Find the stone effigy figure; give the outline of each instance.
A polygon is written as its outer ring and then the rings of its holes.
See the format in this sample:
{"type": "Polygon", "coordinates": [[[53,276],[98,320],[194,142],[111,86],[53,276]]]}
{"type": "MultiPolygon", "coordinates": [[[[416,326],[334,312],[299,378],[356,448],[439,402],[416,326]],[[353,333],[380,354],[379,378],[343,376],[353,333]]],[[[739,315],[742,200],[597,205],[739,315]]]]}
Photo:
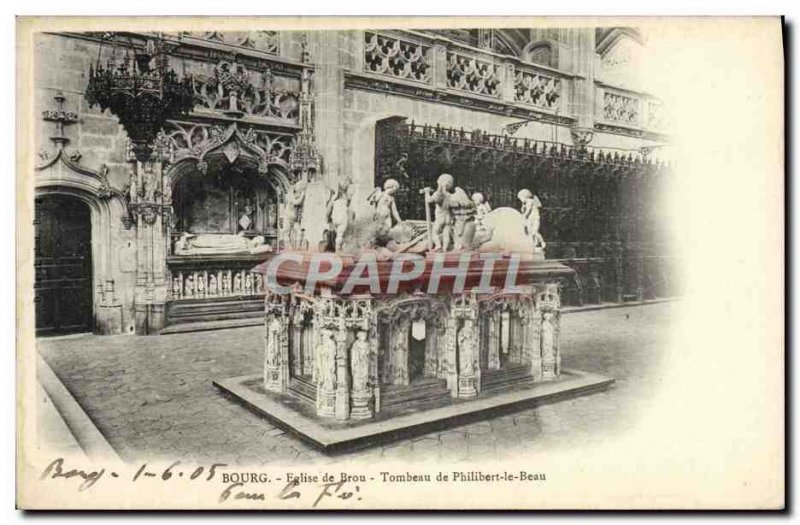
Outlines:
{"type": "Polygon", "coordinates": [[[316,363],[316,379],[322,390],[329,391],[333,391],[335,387],[336,365],[336,342],[334,338],[334,333],[331,329],[327,328],[321,330],[319,344],[317,348],[316,363]]]}
{"type": "Polygon", "coordinates": [[[396,180],[389,178],[384,183],[383,192],[377,187],[368,198],[368,202],[374,206],[373,218],[380,223],[382,231],[387,232],[391,229],[394,224],[398,224],[402,221],[398,212],[394,196],[400,186],[396,180]]]}
{"type": "Polygon", "coordinates": [[[534,244],[534,248],[545,248],[546,245],[543,238],[539,232],[540,224],[540,209],[542,205],[538,198],[530,190],[524,189],[519,191],[518,197],[522,204],[521,213],[525,222],[526,234],[532,238],[534,244]]]}
{"type": "Polygon", "coordinates": [[[219,292],[218,288],[218,284],[216,275],[212,274],[209,279],[209,283],[208,290],[209,295],[217,295],[219,292]]]}
{"type": "Polygon", "coordinates": [[[305,198],[306,183],[301,180],[292,185],[287,193],[283,217],[283,228],[281,236],[287,248],[297,249],[301,240],[298,235],[302,216],[302,209],[305,198]]]}
{"type": "Polygon", "coordinates": [[[463,325],[457,334],[459,367],[459,371],[461,375],[470,376],[474,374],[474,350],[477,343],[477,339],[474,328],[472,319],[465,319],[463,325]]]}
{"type": "Polygon", "coordinates": [[[205,294],[205,280],[202,274],[198,275],[197,281],[196,279],[197,295],[200,296],[204,296],[205,294]]]}
{"type": "Polygon", "coordinates": [[[173,255],[201,255],[247,253],[257,253],[270,250],[270,246],[265,244],[265,239],[262,235],[250,239],[241,234],[193,234],[185,232],[174,242],[173,255]]]}
{"type": "Polygon", "coordinates": [[[267,332],[268,336],[267,347],[267,364],[272,368],[280,366],[280,345],[282,329],[281,321],[275,317],[271,321],[267,332]]]}
{"type": "Polygon", "coordinates": [[[222,288],[221,293],[226,294],[230,293],[231,289],[230,276],[228,272],[223,272],[222,279],[222,288]]]}
{"type": "Polygon", "coordinates": [[[352,344],[350,349],[351,363],[351,371],[353,390],[356,392],[366,392],[368,388],[369,371],[370,345],[367,339],[367,332],[363,330],[359,330],[356,335],[356,339],[352,344]]]}
{"type": "Polygon", "coordinates": [[[446,251],[450,244],[452,233],[453,216],[450,207],[449,197],[454,186],[454,180],[452,175],[448,174],[441,174],[437,180],[437,188],[432,194],[428,194],[429,188],[426,188],[426,205],[434,204],[435,208],[433,225],[432,226],[432,237],[433,251],[446,251]]]}

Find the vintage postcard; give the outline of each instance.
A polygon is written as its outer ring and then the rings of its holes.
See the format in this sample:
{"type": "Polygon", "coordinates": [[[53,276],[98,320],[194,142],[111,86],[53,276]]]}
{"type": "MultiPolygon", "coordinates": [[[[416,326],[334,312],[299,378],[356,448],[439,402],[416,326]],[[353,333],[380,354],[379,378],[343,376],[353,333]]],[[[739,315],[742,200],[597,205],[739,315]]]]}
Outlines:
{"type": "Polygon", "coordinates": [[[26,509],[780,509],[784,507],[784,61],[781,18],[22,18],[17,25],[17,506],[26,509]]]}

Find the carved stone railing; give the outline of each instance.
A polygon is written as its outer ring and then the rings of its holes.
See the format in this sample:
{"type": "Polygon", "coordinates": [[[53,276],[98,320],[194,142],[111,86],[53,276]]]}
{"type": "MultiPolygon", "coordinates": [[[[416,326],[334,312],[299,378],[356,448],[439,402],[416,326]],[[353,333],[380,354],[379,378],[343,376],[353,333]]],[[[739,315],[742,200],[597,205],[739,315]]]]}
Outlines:
{"type": "Polygon", "coordinates": [[[447,52],[447,87],[479,95],[498,97],[502,96],[502,85],[503,79],[502,66],[490,61],[484,60],[458,52],[447,52]]]}
{"type": "Polygon", "coordinates": [[[601,83],[596,84],[596,109],[595,113],[596,127],[608,130],[618,129],[643,133],[661,133],[665,131],[667,123],[662,101],[649,95],[614,87],[601,83]]]}
{"type": "Polygon", "coordinates": [[[574,74],[522,61],[518,58],[499,54],[487,49],[475,48],[439,35],[414,31],[379,31],[365,30],[360,41],[363,47],[357,54],[356,67],[345,72],[346,87],[372,90],[458,105],[472,109],[525,118],[535,117],[564,124],[571,124],[574,120],[570,97],[574,74]]]}
{"type": "Polygon", "coordinates": [[[563,99],[563,80],[555,75],[545,73],[535,69],[523,69],[521,68],[516,70],[514,81],[514,100],[517,102],[542,108],[553,110],[557,110],[561,108],[563,99]]]}
{"type": "Polygon", "coordinates": [[[397,78],[401,79],[429,84],[432,80],[430,59],[429,54],[431,47],[421,43],[382,33],[370,31],[364,31],[364,70],[368,72],[397,78]]]}

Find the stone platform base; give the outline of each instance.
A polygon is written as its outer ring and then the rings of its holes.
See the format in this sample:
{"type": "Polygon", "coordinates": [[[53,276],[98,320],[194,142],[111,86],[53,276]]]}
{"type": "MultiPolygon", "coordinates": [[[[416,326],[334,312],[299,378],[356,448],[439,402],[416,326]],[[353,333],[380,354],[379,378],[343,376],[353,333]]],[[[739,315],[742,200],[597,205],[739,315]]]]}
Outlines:
{"type": "Polygon", "coordinates": [[[441,401],[429,408],[419,409],[413,412],[389,410],[381,411],[374,419],[340,421],[332,419],[319,419],[311,405],[290,394],[275,394],[264,390],[261,375],[242,376],[214,381],[214,385],[227,395],[272,423],[325,453],[334,454],[377,445],[454,426],[461,425],[541,404],[599,391],[613,384],[614,379],[590,373],[573,370],[563,370],[560,379],[469,399],[441,401]]]}

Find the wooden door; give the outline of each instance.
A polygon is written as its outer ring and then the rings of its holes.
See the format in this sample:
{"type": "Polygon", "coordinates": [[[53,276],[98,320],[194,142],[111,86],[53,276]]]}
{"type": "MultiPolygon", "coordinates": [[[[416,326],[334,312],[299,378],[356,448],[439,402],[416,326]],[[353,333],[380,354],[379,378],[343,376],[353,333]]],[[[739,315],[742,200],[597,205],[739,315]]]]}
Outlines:
{"type": "Polygon", "coordinates": [[[93,327],[92,280],[91,214],[87,204],[74,197],[59,195],[50,195],[35,199],[35,306],[37,335],[47,335],[91,331],[93,327]]]}

